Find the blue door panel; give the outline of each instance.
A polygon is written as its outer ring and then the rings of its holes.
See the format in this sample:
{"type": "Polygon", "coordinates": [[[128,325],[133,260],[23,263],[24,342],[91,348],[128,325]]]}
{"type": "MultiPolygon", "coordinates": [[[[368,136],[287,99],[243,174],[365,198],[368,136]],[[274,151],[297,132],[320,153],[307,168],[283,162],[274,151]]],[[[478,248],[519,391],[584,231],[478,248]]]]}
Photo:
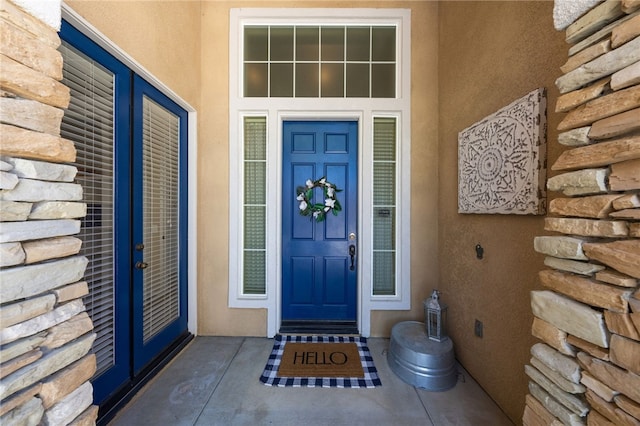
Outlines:
{"type": "MultiPolygon", "coordinates": [[[[322,320],[355,321],[357,309],[357,268],[350,269],[349,244],[357,245],[357,241],[349,241],[349,234],[357,231],[357,122],[285,122],[283,129],[283,208],[282,265],[282,320],[322,320]],[[324,176],[342,191],[336,195],[343,208],[337,215],[329,214],[323,222],[317,222],[310,217],[299,215],[299,202],[296,198],[296,187],[305,185],[307,179],[316,180],[324,176]]],[[[323,189],[315,188],[313,201],[319,203],[323,201],[323,189]]]]}
{"type": "Polygon", "coordinates": [[[314,133],[309,133],[293,132],[291,136],[292,139],[291,144],[291,152],[299,154],[304,153],[314,153],[316,150],[316,139],[314,133]]]}
{"type": "Polygon", "coordinates": [[[326,145],[325,146],[325,153],[337,153],[348,154],[349,148],[348,137],[344,134],[327,134],[325,138],[326,145]]]}
{"type": "MultiPolygon", "coordinates": [[[[298,214],[293,214],[291,219],[289,222],[292,227],[292,239],[297,241],[305,239],[312,240],[314,237],[315,228],[309,226],[309,218],[298,214]]],[[[300,185],[304,185],[304,183],[310,176],[314,176],[317,174],[314,164],[303,163],[301,164],[293,164],[291,165],[293,177],[293,182],[300,182],[300,185]]],[[[318,199],[320,192],[318,188],[314,195],[314,199],[318,199]]]]}
{"type": "MultiPolygon", "coordinates": [[[[326,240],[340,240],[344,241],[348,235],[348,229],[349,225],[348,220],[348,216],[344,214],[338,214],[340,215],[330,217],[327,221],[324,222],[324,234],[326,240]]],[[[338,188],[348,188],[348,184],[349,164],[345,163],[343,164],[334,164],[326,165],[323,175],[332,177],[330,182],[336,184],[338,188]]],[[[350,205],[344,206],[346,212],[347,208],[351,209],[350,205]]],[[[339,199],[341,199],[341,193],[338,193],[339,199]]]]}
{"type": "Polygon", "coordinates": [[[291,293],[290,298],[292,304],[301,305],[311,305],[313,302],[313,295],[315,275],[314,272],[314,257],[306,257],[296,256],[291,259],[291,269],[292,284],[290,288],[291,293]]]}
{"type": "Polygon", "coordinates": [[[324,288],[323,303],[327,305],[344,305],[348,304],[348,271],[346,259],[343,257],[334,257],[332,258],[325,258],[324,265],[324,271],[327,284],[324,288]]]}

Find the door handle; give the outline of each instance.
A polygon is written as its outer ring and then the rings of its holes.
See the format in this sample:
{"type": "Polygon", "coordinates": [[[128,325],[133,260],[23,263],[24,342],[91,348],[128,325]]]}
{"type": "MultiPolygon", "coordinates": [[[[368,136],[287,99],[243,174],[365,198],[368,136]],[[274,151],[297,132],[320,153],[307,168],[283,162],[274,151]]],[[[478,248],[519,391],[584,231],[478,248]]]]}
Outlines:
{"type": "Polygon", "coordinates": [[[350,245],[349,248],[349,253],[351,262],[350,269],[350,270],[354,270],[355,268],[354,261],[356,252],[356,248],[355,245],[350,245]]]}
{"type": "Polygon", "coordinates": [[[135,268],[138,269],[146,269],[148,267],[148,263],[140,261],[139,261],[135,263],[135,268]]]}

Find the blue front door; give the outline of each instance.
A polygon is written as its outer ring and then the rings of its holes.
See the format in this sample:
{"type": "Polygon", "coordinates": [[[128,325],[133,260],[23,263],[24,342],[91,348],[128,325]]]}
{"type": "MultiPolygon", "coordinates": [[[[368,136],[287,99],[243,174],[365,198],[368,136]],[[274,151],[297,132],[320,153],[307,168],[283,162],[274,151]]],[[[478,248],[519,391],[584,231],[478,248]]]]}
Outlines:
{"type": "MultiPolygon", "coordinates": [[[[357,305],[357,198],[357,166],[358,122],[290,121],[283,123],[282,258],[282,321],[356,321],[357,305]],[[300,201],[297,197],[297,188],[305,185],[308,180],[315,181],[323,177],[341,191],[335,194],[342,209],[335,215],[329,212],[324,221],[316,221],[313,216],[300,215],[300,201]]],[[[321,187],[313,189],[313,202],[324,204],[325,197],[321,187]]]]}

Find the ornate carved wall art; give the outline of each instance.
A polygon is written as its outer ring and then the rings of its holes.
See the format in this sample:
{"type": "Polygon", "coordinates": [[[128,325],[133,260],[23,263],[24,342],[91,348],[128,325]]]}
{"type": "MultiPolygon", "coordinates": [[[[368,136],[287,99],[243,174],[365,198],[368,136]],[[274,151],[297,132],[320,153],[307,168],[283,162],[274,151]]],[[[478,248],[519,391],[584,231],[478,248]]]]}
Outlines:
{"type": "Polygon", "coordinates": [[[458,213],[540,215],[546,213],[546,193],[545,189],[546,169],[546,89],[539,88],[460,132],[458,136],[458,213]]]}

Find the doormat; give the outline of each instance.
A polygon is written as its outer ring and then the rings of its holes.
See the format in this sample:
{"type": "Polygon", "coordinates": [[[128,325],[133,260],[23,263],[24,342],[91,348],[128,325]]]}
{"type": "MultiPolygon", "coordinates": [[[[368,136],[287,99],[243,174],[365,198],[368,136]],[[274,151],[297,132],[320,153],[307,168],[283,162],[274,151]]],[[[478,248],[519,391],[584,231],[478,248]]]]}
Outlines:
{"type": "Polygon", "coordinates": [[[277,377],[346,377],[363,378],[364,374],[357,346],[355,342],[335,343],[326,342],[320,343],[310,342],[304,343],[288,342],[284,348],[277,373],[277,377]]]}
{"type": "Polygon", "coordinates": [[[366,344],[366,338],[345,336],[287,336],[277,335],[274,340],[274,346],[260,379],[265,385],[283,387],[328,387],[351,388],[372,388],[381,385],[373,359],[366,344]],[[349,360],[358,361],[353,363],[349,360]]]}

